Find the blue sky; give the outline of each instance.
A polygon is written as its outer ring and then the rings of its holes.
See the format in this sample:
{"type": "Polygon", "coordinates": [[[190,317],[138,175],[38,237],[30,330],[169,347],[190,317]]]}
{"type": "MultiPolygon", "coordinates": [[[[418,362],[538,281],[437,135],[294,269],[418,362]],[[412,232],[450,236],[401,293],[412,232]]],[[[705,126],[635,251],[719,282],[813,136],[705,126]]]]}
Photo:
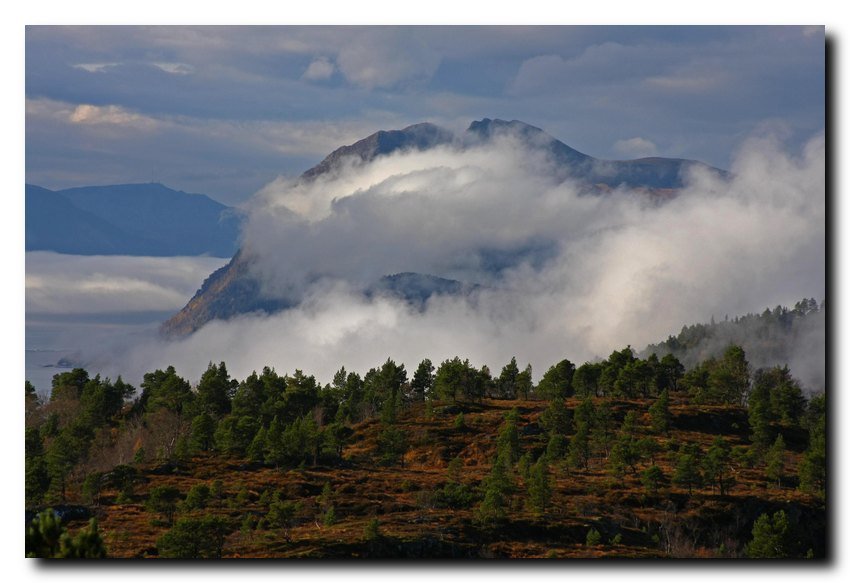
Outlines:
{"type": "Polygon", "coordinates": [[[297,175],[337,147],[378,131],[428,120],[458,130],[483,117],[517,118],[542,128],[573,147],[599,158],[630,158],[651,155],[694,158],[725,168],[745,138],[766,129],[784,134],[790,144],[801,144],[824,127],[824,35],[822,27],[588,27],[69,27],[31,26],[26,31],[26,180],[52,189],[91,184],[158,181],[178,189],[206,193],[228,204],[239,203],[280,174],[297,175]]]}

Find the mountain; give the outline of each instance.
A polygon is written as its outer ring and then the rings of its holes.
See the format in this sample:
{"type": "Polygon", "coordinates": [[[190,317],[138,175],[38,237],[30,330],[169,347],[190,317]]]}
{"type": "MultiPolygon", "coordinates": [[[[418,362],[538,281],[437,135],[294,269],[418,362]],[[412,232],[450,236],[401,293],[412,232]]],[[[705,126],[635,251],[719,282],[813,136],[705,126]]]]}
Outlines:
{"type": "Polygon", "coordinates": [[[382,155],[386,155],[396,151],[415,149],[423,150],[440,145],[450,143],[454,140],[454,135],[450,132],[430,123],[422,123],[409,126],[401,130],[379,131],[351,145],[341,147],[334,151],[314,167],[302,173],[302,179],[311,180],[336,169],[346,160],[352,160],[363,163],[367,163],[382,155]]]}
{"type": "Polygon", "coordinates": [[[99,254],[109,255],[122,253],[134,255],[139,254],[154,242],[130,234],[100,217],[79,208],[63,195],[34,185],[26,185],[25,250],[30,251],[49,250],[72,254],[88,255],[99,254]]]}
{"type": "Polygon", "coordinates": [[[724,174],[724,172],[697,161],[684,159],[652,157],[630,160],[604,160],[595,158],[574,149],[553,137],[541,129],[517,120],[509,121],[485,118],[471,123],[466,134],[484,140],[508,134],[520,137],[529,147],[545,150],[556,164],[562,179],[571,178],[592,186],[614,188],[622,185],[633,188],[654,189],[681,189],[688,172],[695,168],[700,168],[724,174]]]}
{"type": "MultiPolygon", "coordinates": [[[[486,118],[473,122],[460,137],[431,123],[414,124],[400,130],[380,131],[354,143],[335,150],[318,164],[301,175],[300,180],[313,181],[324,175],[338,171],[345,164],[366,164],[381,156],[404,150],[423,150],[446,144],[454,144],[462,148],[508,135],[519,138],[528,149],[541,151],[553,161],[557,180],[575,179],[590,193],[606,192],[621,185],[645,190],[651,195],[669,196],[684,185],[686,174],[690,169],[698,167],[719,173],[724,172],[696,161],[664,158],[649,158],[621,161],[599,160],[570,147],[538,128],[522,122],[486,118]]],[[[212,319],[227,319],[241,314],[258,311],[271,313],[291,306],[286,302],[262,297],[259,283],[250,274],[250,257],[240,251],[229,264],[210,276],[186,306],[177,314],[163,324],[161,331],[167,336],[179,337],[192,333],[212,319]]],[[[367,295],[388,292],[421,306],[432,294],[449,293],[466,293],[475,288],[463,283],[426,274],[406,273],[386,276],[365,291],[367,295]]],[[[481,250],[485,268],[495,272],[515,264],[520,259],[533,263],[545,260],[552,249],[548,241],[534,241],[529,248],[513,250],[481,250]]]]}
{"type": "Polygon", "coordinates": [[[232,256],[238,249],[238,240],[242,218],[237,210],[221,204],[202,194],[192,194],[174,190],[158,183],[83,187],[52,191],[33,185],[26,185],[26,251],[43,250],[88,255],[113,255],[117,254],[161,256],[192,255],[232,256]]]}

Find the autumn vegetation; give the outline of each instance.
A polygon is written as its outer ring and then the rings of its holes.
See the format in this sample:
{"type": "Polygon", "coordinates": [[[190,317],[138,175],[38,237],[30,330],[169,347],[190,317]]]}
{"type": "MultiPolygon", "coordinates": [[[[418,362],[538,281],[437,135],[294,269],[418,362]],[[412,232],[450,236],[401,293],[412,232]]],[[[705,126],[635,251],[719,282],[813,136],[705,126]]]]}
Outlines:
{"type": "Polygon", "coordinates": [[[229,557],[507,557],[568,558],[625,557],[822,558],[826,556],[826,404],[822,393],[806,397],[787,366],[753,370],[742,347],[730,344],[721,356],[702,361],[687,371],[674,355],[637,357],[630,347],[613,352],[606,360],[576,365],[566,359],[552,365],[534,385],[531,368],[510,360],[497,375],[458,357],[436,364],[425,358],[411,373],[391,359],[362,375],[341,368],[325,386],[300,370],[283,375],[268,367],[241,380],[231,378],[225,363],[211,364],[194,387],[172,367],[145,374],[140,389],[76,369],[55,376],[49,398],[43,400],[26,384],[26,484],[28,557],[229,557]]]}

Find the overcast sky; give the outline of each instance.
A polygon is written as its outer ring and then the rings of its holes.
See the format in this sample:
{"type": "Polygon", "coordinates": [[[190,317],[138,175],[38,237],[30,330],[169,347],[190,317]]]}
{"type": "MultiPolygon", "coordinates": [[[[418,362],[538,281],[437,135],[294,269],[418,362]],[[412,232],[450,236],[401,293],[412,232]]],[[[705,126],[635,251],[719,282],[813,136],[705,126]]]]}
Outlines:
{"type": "Polygon", "coordinates": [[[537,126],[580,151],[601,158],[628,158],[652,155],[695,158],[726,169],[744,140],[764,127],[785,133],[791,146],[799,146],[824,127],[824,28],[820,27],[216,27],[35,27],[26,28],[26,181],[54,189],[81,185],[156,181],[183,190],[206,193],[227,204],[239,203],[279,175],[297,175],[334,149],[377,131],[428,120],[458,130],[483,117],[516,118],[537,126]]]}

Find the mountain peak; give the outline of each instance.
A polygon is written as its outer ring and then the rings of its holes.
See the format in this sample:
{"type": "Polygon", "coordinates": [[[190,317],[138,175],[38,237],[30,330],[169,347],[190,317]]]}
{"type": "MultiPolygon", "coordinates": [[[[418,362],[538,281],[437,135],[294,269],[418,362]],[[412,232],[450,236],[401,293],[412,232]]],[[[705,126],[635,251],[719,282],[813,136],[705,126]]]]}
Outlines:
{"type": "Polygon", "coordinates": [[[489,137],[495,133],[506,131],[515,131],[524,134],[545,134],[545,132],[541,129],[521,121],[517,120],[508,121],[500,119],[491,119],[486,117],[479,121],[473,121],[468,128],[466,132],[476,134],[482,137],[489,137]]]}
{"type": "Polygon", "coordinates": [[[338,168],[343,159],[350,158],[364,162],[369,162],[379,156],[402,150],[424,150],[439,145],[452,142],[455,138],[452,133],[434,124],[426,122],[411,125],[399,130],[380,130],[350,145],[343,146],[335,150],[317,165],[302,174],[302,178],[309,180],[314,179],[320,175],[338,168]]]}

